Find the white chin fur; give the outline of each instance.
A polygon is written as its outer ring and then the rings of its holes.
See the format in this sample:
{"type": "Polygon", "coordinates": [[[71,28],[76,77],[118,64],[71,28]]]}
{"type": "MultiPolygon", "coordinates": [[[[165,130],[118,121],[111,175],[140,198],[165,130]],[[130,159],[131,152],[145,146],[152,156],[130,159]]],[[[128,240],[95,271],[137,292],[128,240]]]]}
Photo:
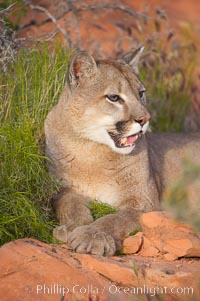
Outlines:
{"type": "Polygon", "coordinates": [[[143,125],[142,130],[144,134],[145,134],[147,130],[149,125],[149,121],[148,121],[143,125]]]}

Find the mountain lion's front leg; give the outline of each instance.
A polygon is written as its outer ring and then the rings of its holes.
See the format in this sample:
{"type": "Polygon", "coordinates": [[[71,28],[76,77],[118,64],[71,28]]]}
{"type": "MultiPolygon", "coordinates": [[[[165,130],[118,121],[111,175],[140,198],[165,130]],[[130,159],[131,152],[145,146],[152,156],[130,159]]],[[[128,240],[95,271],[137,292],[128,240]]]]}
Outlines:
{"type": "Polygon", "coordinates": [[[73,191],[69,190],[65,190],[57,195],[54,200],[53,203],[56,212],[56,216],[60,223],[60,226],[56,227],[53,232],[54,237],[61,241],[66,242],[68,241],[68,237],[71,232],[76,228],[80,226],[87,225],[93,222],[93,218],[89,209],[87,206],[90,200],[81,195],[78,194],[73,191]]]}
{"type": "Polygon", "coordinates": [[[130,232],[139,226],[138,220],[141,213],[136,211],[129,208],[129,209],[121,211],[115,214],[111,214],[98,219],[94,222],[92,224],[78,227],[72,231],[67,240],[71,245],[74,250],[79,253],[89,253],[99,255],[113,255],[116,250],[121,250],[121,244],[124,238],[128,236],[130,232]]]}

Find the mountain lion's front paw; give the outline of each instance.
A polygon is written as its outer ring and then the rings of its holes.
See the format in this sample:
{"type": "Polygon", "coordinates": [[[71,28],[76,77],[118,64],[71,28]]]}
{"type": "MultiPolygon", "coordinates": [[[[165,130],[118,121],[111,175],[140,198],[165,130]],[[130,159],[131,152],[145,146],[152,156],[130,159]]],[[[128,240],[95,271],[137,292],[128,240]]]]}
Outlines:
{"type": "Polygon", "coordinates": [[[69,234],[67,242],[71,244],[72,248],[78,253],[88,253],[98,255],[103,255],[110,256],[114,254],[116,250],[115,242],[112,236],[109,235],[104,232],[100,231],[97,231],[99,230],[91,227],[93,226],[80,226],[75,229],[69,234]]]}

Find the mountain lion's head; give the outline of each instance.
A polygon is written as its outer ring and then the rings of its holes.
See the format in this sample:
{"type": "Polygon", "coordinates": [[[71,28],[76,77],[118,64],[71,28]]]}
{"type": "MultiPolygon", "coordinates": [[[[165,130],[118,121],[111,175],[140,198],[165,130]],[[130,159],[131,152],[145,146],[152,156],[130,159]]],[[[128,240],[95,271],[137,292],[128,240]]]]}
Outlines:
{"type": "Polygon", "coordinates": [[[124,154],[130,154],[146,131],[149,123],[150,115],[146,108],[145,87],[139,79],[138,74],[137,65],[142,52],[143,48],[139,48],[133,53],[128,55],[120,60],[103,60],[95,61],[93,57],[84,52],[79,52],[75,54],[70,63],[68,75],[68,83],[72,96],[68,106],[68,112],[70,117],[70,121],[74,131],[82,138],[92,140],[98,143],[105,144],[110,147],[113,151],[124,154]]]}

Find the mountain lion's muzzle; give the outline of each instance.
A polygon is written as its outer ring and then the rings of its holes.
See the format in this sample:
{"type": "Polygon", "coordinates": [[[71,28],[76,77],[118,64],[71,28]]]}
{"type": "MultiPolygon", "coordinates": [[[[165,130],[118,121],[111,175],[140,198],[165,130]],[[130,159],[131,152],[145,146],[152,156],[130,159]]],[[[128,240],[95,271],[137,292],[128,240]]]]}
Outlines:
{"type": "Polygon", "coordinates": [[[146,132],[148,127],[150,118],[151,118],[150,114],[146,115],[146,116],[136,120],[130,124],[130,121],[126,121],[118,122],[116,125],[116,132],[108,132],[110,136],[114,142],[116,147],[121,148],[133,146],[135,146],[135,142],[146,132]]]}

